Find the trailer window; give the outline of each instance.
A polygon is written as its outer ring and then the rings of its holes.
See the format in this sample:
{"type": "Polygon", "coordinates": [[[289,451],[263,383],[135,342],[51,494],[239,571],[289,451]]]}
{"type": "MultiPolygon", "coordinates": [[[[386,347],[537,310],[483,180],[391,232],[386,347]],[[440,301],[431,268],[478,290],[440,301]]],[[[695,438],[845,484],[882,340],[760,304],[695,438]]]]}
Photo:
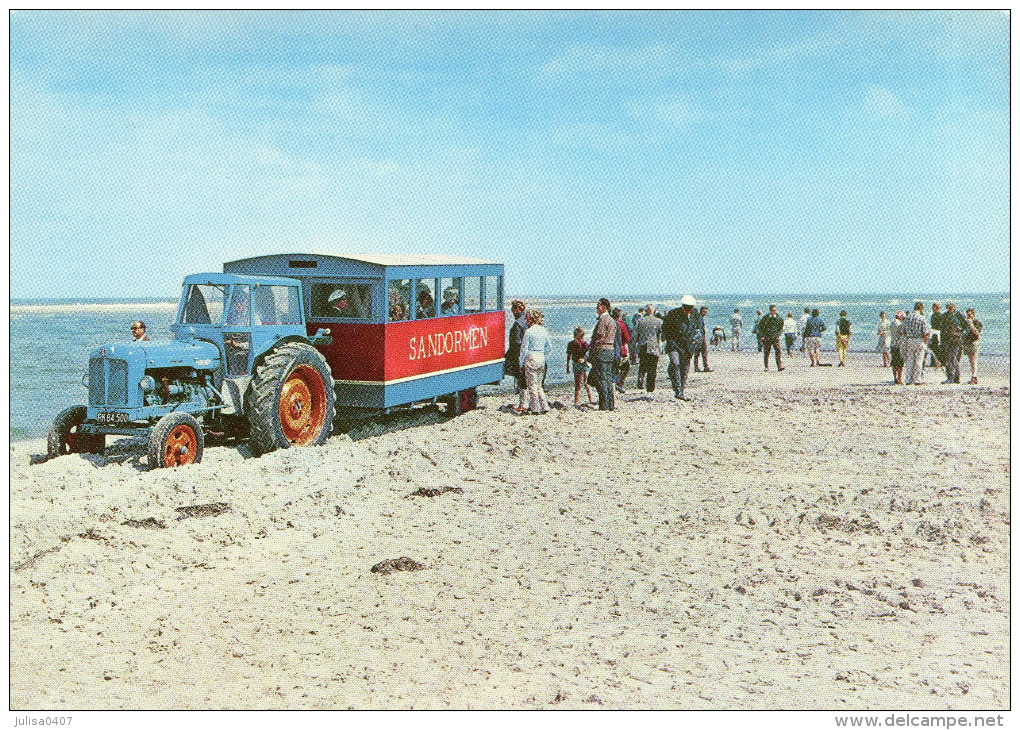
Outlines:
{"type": "Polygon", "coordinates": [[[411,279],[398,279],[389,282],[388,300],[389,316],[389,321],[402,321],[410,318],[411,279]]]}
{"type": "Polygon", "coordinates": [[[481,311],[481,291],[482,277],[474,276],[464,278],[463,293],[464,313],[475,313],[481,311]]]}
{"type": "Polygon", "coordinates": [[[436,316],[436,308],[434,295],[434,291],[436,284],[436,280],[432,279],[417,279],[416,319],[432,318],[436,316]]]}
{"type": "Polygon", "coordinates": [[[462,277],[456,277],[454,278],[443,278],[439,281],[442,292],[442,299],[441,314],[444,316],[461,314],[461,293],[462,277]]]}
{"type": "Polygon", "coordinates": [[[255,325],[300,325],[300,306],[299,291],[298,287],[271,285],[259,285],[254,288],[252,295],[253,317],[255,325]]]}
{"type": "Polygon", "coordinates": [[[336,281],[335,283],[314,283],[311,288],[311,317],[322,319],[372,319],[373,284],[336,281]]]}
{"type": "Polygon", "coordinates": [[[502,309],[500,285],[500,277],[496,276],[485,276],[485,309],[488,311],[497,311],[502,309]]]}
{"type": "Polygon", "coordinates": [[[186,299],[181,318],[180,324],[219,324],[224,310],[226,285],[198,284],[192,284],[186,290],[186,299]]]}

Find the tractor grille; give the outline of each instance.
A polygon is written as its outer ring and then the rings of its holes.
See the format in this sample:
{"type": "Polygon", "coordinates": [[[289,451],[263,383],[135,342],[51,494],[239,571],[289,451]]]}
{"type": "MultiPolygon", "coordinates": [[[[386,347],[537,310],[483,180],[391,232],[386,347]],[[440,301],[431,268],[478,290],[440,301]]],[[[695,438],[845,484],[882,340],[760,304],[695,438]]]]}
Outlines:
{"type": "Polygon", "coordinates": [[[89,368],[89,402],[93,405],[123,406],[127,404],[128,393],[127,382],[127,363],[123,360],[104,358],[98,358],[90,361],[89,368]]]}

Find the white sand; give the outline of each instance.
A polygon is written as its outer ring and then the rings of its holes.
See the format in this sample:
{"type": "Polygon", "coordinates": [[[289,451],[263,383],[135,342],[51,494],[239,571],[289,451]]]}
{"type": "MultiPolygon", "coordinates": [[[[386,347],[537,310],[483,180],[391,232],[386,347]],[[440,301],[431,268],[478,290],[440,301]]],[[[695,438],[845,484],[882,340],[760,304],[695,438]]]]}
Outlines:
{"type": "Polygon", "coordinates": [[[1009,707],[1009,362],[985,362],[981,386],[893,387],[873,356],[856,355],[848,368],[811,369],[797,356],[785,373],[763,373],[756,354],[713,353],[713,374],[691,374],[692,403],[675,403],[664,375],[650,401],[630,391],[613,414],[559,409],[539,418],[503,412],[511,396],[483,397],[480,409],[448,422],[424,411],[329,440],[326,446],[246,459],[244,447],[209,447],[202,464],[176,470],[144,471],[144,449],[127,441],[110,446],[104,457],[69,456],[29,467],[30,456],[46,450],[41,441],[11,445],[11,709],[164,708],[827,708],[991,709],[1009,707]],[[371,573],[373,564],[405,555],[426,566],[418,572],[371,573]],[[222,502],[231,508],[221,515],[178,519],[177,507],[222,502]],[[407,496],[421,486],[463,488],[430,498],[407,496]],[[124,526],[150,518],[165,527],[124,526]]]}

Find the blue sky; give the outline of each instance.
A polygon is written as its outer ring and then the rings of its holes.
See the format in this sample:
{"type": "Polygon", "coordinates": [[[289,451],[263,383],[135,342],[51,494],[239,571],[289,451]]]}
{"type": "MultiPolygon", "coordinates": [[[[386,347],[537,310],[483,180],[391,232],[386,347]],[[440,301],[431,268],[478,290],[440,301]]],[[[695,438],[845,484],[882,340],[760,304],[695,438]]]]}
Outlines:
{"type": "Polygon", "coordinates": [[[941,292],[1004,291],[1009,289],[1009,26],[1002,12],[248,12],[28,12],[11,15],[11,297],[122,297],[176,295],[182,277],[247,255],[298,251],[447,253],[503,261],[510,292],[534,294],[941,292]]]}

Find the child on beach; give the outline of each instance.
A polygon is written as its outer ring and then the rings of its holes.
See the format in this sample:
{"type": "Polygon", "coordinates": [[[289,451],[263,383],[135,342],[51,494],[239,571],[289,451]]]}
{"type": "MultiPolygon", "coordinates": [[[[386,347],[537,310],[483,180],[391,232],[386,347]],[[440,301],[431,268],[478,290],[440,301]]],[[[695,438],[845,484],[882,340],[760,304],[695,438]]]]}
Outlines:
{"type": "Polygon", "coordinates": [[[574,367],[575,393],[574,405],[579,407],[582,385],[586,390],[589,404],[595,404],[591,391],[587,381],[588,363],[586,359],[589,347],[588,342],[583,339],[585,332],[583,328],[577,327],[574,331],[574,339],[567,344],[566,372],[570,374],[572,362],[574,367]]]}

